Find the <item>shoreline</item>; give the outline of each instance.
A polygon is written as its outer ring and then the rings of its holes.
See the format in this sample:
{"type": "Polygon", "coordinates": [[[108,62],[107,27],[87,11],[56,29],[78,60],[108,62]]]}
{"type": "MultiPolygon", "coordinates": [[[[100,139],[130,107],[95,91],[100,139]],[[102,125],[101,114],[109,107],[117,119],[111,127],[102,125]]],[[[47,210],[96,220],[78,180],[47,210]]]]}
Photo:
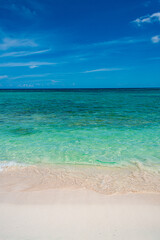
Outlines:
{"type": "Polygon", "coordinates": [[[118,167],[112,166],[103,166],[71,165],[65,165],[55,164],[53,165],[38,165],[20,166],[16,165],[12,166],[5,166],[0,173],[0,191],[14,191],[18,190],[23,191],[34,191],[50,189],[81,189],[92,190],[99,193],[110,195],[115,194],[138,193],[160,193],[160,175],[158,171],[151,170],[140,165],[118,167]]]}
{"type": "Polygon", "coordinates": [[[116,240],[159,240],[160,232],[159,224],[160,214],[160,203],[159,176],[154,173],[149,173],[137,167],[132,168],[116,168],[110,167],[62,166],[49,166],[23,166],[19,167],[15,166],[5,167],[0,173],[0,240],[45,240],[43,239],[51,240],[56,239],[69,240],[73,239],[80,240],[84,239],[103,240],[109,239],[116,240]]]}

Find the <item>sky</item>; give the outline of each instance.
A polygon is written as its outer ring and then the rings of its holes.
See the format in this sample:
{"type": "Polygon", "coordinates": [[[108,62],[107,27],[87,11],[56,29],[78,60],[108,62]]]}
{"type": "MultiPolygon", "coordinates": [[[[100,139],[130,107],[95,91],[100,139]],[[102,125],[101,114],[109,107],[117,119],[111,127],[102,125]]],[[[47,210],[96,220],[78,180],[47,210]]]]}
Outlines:
{"type": "Polygon", "coordinates": [[[0,0],[0,88],[117,88],[152,87],[160,87],[160,0],[100,0],[0,0]]]}

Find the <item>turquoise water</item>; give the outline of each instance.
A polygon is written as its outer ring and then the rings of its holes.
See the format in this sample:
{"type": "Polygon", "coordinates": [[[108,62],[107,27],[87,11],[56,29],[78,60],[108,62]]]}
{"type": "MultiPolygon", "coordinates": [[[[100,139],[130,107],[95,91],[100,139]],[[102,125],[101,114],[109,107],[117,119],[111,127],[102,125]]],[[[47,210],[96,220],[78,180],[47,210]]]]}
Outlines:
{"type": "Polygon", "coordinates": [[[20,163],[26,164],[53,163],[86,164],[121,165],[138,162],[142,163],[149,166],[157,167],[160,162],[160,89],[107,89],[93,90],[80,90],[28,91],[0,91],[0,161],[20,163]]]}

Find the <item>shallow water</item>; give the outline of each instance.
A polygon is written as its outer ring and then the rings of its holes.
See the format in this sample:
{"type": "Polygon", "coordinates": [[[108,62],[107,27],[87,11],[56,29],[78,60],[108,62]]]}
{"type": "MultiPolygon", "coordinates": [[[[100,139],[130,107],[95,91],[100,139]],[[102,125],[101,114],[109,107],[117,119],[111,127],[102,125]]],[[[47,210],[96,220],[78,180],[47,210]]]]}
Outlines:
{"type": "Polygon", "coordinates": [[[94,90],[83,90],[25,91],[0,91],[0,162],[9,162],[24,164],[43,164],[52,163],[67,164],[116,165],[122,166],[123,165],[142,163],[144,165],[155,168],[159,168],[160,158],[160,89],[115,89],[110,90],[104,89],[94,90]]]}

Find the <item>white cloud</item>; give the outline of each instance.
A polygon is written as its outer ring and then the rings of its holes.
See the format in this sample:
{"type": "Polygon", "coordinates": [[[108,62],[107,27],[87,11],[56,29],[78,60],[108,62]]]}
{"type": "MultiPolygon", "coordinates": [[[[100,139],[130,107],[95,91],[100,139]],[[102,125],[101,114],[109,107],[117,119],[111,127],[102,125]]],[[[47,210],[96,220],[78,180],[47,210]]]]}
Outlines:
{"type": "Polygon", "coordinates": [[[33,88],[35,86],[32,84],[21,84],[17,86],[20,88],[33,88]]]}
{"type": "Polygon", "coordinates": [[[98,72],[109,72],[116,71],[125,70],[122,68],[104,68],[100,69],[96,69],[83,72],[83,73],[87,73],[98,72]]]}
{"type": "Polygon", "coordinates": [[[2,8],[6,10],[8,10],[14,13],[15,14],[20,15],[24,17],[30,18],[34,16],[36,16],[36,11],[32,6],[32,8],[23,4],[24,1],[21,2],[15,1],[17,3],[10,3],[13,1],[7,1],[5,0],[1,7],[2,8]]]}
{"type": "Polygon", "coordinates": [[[122,45],[127,45],[141,43],[147,42],[148,40],[140,38],[139,39],[128,37],[123,38],[109,41],[100,42],[88,44],[82,45],[78,45],[74,48],[77,49],[89,49],[103,47],[117,46],[122,45]]]}
{"type": "Polygon", "coordinates": [[[29,66],[29,68],[33,69],[39,67],[36,65],[33,65],[29,66]]]}
{"type": "Polygon", "coordinates": [[[40,78],[45,77],[51,75],[51,73],[47,73],[43,74],[38,74],[26,75],[22,75],[14,77],[10,77],[9,79],[13,80],[17,79],[28,78],[40,78]]]}
{"type": "Polygon", "coordinates": [[[52,49],[44,49],[46,50],[34,51],[24,51],[12,52],[8,52],[0,55],[0,57],[20,57],[32,55],[38,54],[42,54],[47,52],[51,50],[52,49]]]}
{"type": "Polygon", "coordinates": [[[2,75],[1,77],[0,75],[0,80],[3,79],[9,78],[8,77],[7,75],[2,75]]]}
{"type": "Polygon", "coordinates": [[[15,48],[18,47],[36,47],[37,45],[33,40],[29,39],[17,39],[7,38],[3,38],[1,43],[0,44],[0,50],[6,50],[13,47],[15,48]]]}
{"type": "Polygon", "coordinates": [[[136,19],[137,20],[135,20],[131,22],[134,23],[138,26],[142,26],[143,24],[148,23],[160,22],[160,12],[157,12],[150,15],[144,16],[141,17],[136,19]]]}
{"type": "Polygon", "coordinates": [[[19,6],[13,3],[13,5],[12,3],[9,7],[8,5],[8,9],[12,11],[16,11],[18,15],[19,14],[20,14],[24,16],[30,17],[34,15],[36,15],[36,11],[29,8],[24,5],[19,5],[19,6]]]}
{"type": "Polygon", "coordinates": [[[54,84],[60,81],[55,80],[51,80],[52,84],[54,84]]]}
{"type": "Polygon", "coordinates": [[[24,67],[26,66],[30,68],[35,68],[41,66],[54,65],[57,63],[47,62],[26,62],[28,63],[22,62],[11,62],[9,63],[2,63],[1,62],[0,67],[24,67]]]}
{"type": "Polygon", "coordinates": [[[155,35],[157,36],[153,36],[151,39],[152,42],[155,43],[159,43],[160,41],[160,35],[155,35]]]}

